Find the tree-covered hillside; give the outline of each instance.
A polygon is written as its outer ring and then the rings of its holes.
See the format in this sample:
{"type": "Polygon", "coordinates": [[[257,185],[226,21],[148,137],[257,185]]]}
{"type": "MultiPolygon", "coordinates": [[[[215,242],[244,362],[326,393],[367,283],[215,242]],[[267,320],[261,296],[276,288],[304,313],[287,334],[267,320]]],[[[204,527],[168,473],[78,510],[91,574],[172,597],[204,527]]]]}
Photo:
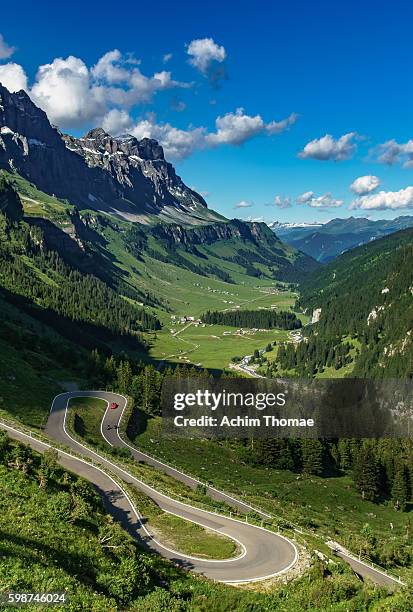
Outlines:
{"type": "Polygon", "coordinates": [[[413,229],[407,229],[345,253],[327,266],[318,271],[301,284],[301,296],[298,305],[309,311],[321,308],[320,318],[309,333],[316,346],[325,341],[335,344],[338,338],[352,337],[361,343],[360,354],[356,361],[353,374],[359,376],[390,377],[413,377],[413,229]]]}
{"type": "Polygon", "coordinates": [[[70,337],[77,333],[80,344],[89,342],[92,346],[107,341],[116,336],[124,337],[137,346],[142,346],[140,332],[147,329],[160,329],[160,324],[157,318],[132,301],[128,301],[104,282],[92,274],[86,274],[80,270],[66,264],[57,251],[48,249],[42,228],[34,224],[28,225],[23,218],[21,204],[19,198],[7,180],[1,178],[0,189],[0,200],[2,209],[0,213],[0,288],[9,300],[39,319],[45,321],[70,337]]]}

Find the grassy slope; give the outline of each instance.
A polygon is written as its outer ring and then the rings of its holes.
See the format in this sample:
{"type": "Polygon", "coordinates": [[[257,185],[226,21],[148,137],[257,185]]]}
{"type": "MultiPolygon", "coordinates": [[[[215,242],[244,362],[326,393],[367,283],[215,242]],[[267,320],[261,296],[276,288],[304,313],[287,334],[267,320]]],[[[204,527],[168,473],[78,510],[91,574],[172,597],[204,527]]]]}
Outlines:
{"type": "Polygon", "coordinates": [[[304,528],[311,528],[317,537],[337,539],[355,550],[362,527],[367,523],[378,538],[385,538],[388,545],[397,537],[406,535],[409,523],[413,518],[413,509],[405,513],[399,513],[390,506],[378,505],[362,500],[349,477],[304,477],[291,472],[251,466],[243,462],[249,450],[234,443],[221,443],[208,440],[192,440],[190,447],[185,439],[167,438],[162,431],[161,418],[148,420],[147,429],[136,438],[136,443],[139,448],[203,480],[208,480],[214,485],[249,501],[253,504],[284,520],[290,521],[304,528]]]}
{"type": "Polygon", "coordinates": [[[2,486],[0,492],[0,568],[0,590],[68,591],[73,606],[84,606],[89,609],[110,610],[115,606],[115,600],[94,591],[91,575],[93,566],[96,573],[108,568],[108,563],[98,542],[97,528],[105,523],[103,512],[97,513],[90,517],[87,525],[70,525],[65,518],[59,518],[53,510],[53,505],[58,503],[57,491],[41,491],[36,482],[19,472],[0,466],[2,486]]]}
{"type": "MultiPolygon", "coordinates": [[[[221,260],[209,254],[209,263],[217,265],[229,273],[235,284],[228,283],[214,278],[200,276],[190,271],[154,259],[145,255],[142,262],[138,262],[132,265],[131,255],[123,251],[119,239],[119,235],[111,235],[110,247],[118,260],[123,260],[124,269],[132,270],[130,279],[132,284],[141,289],[150,287],[152,292],[159,296],[171,312],[167,314],[164,310],[156,309],[156,313],[164,325],[163,329],[155,334],[149,334],[148,339],[151,345],[150,356],[156,359],[168,359],[172,361],[199,364],[204,367],[222,369],[227,367],[232,357],[239,354],[249,354],[256,349],[262,348],[270,341],[277,338],[277,333],[257,333],[250,335],[248,341],[239,337],[224,337],[223,332],[229,330],[221,326],[212,326],[207,328],[191,327],[181,333],[182,327],[170,315],[198,317],[208,309],[213,310],[257,308],[270,308],[273,304],[280,310],[286,310],[293,306],[297,295],[287,290],[282,291],[274,288],[274,281],[267,278],[259,279],[247,275],[239,265],[221,260]],[[141,271],[138,275],[134,270],[141,271]]],[[[106,238],[113,232],[107,229],[106,238]]],[[[300,315],[305,323],[307,318],[300,315]]]]}
{"type": "MultiPolygon", "coordinates": [[[[279,310],[291,308],[297,295],[288,291],[280,291],[274,288],[274,280],[267,278],[258,279],[248,275],[241,265],[222,259],[236,255],[239,249],[259,255],[259,248],[252,244],[238,243],[233,239],[207,246],[199,246],[198,251],[209,259],[207,263],[218,267],[229,274],[234,283],[228,283],[218,279],[199,275],[170,263],[164,263],[145,254],[139,260],[125,249],[124,236],[129,224],[120,220],[112,221],[106,216],[93,212],[94,218],[98,219],[96,230],[104,241],[104,246],[99,246],[99,252],[109,261],[116,276],[122,277],[127,284],[143,293],[149,293],[161,301],[159,307],[147,308],[155,313],[164,324],[164,329],[154,334],[147,334],[151,349],[149,355],[156,360],[171,356],[171,361],[200,364],[206,367],[220,369],[226,368],[233,356],[248,354],[265,346],[269,340],[277,339],[277,334],[256,333],[247,340],[237,337],[223,337],[224,328],[215,325],[206,332],[199,330],[190,329],[174,338],[170,331],[173,326],[171,314],[198,317],[207,310],[222,310],[228,308],[268,308],[275,304],[279,310]]],[[[73,208],[68,203],[43,193],[17,175],[12,175],[13,179],[22,199],[25,215],[50,219],[63,229],[72,223],[70,217],[73,208]]],[[[180,249],[180,255],[190,263],[203,264],[203,260],[180,249]]],[[[148,245],[160,253],[167,254],[163,246],[151,237],[148,245]]],[[[266,276],[271,275],[269,268],[256,262],[255,267],[260,269],[266,276]]],[[[294,260],[294,253],[289,247],[285,247],[286,260],[294,260]]],[[[43,274],[37,270],[33,270],[37,274],[43,274]]],[[[137,355],[148,358],[138,352],[137,355]]]]}
{"type": "Polygon", "coordinates": [[[67,202],[58,199],[43,192],[38,190],[35,186],[17,174],[12,174],[4,172],[12,181],[21,198],[25,213],[25,215],[30,216],[42,217],[50,219],[60,225],[63,225],[69,221],[68,213],[75,209],[67,202]]]}
{"type": "Polygon", "coordinates": [[[48,375],[46,376],[40,372],[42,368],[53,365],[45,359],[40,362],[36,360],[41,356],[34,352],[27,350],[22,353],[6,342],[0,340],[0,381],[1,385],[0,402],[0,407],[7,410],[14,416],[20,419],[28,425],[41,426],[50,407],[52,398],[61,391],[61,386],[48,375]]]}
{"type": "Polygon", "coordinates": [[[413,308],[412,295],[413,229],[407,229],[374,241],[345,253],[325,267],[309,277],[301,286],[300,305],[304,308],[321,308],[320,320],[315,327],[315,332],[321,339],[329,337],[333,334],[344,337],[350,334],[360,340],[365,340],[354,368],[354,374],[359,377],[383,377],[404,378],[413,376],[412,359],[413,355],[412,330],[413,308]],[[374,310],[377,317],[370,318],[374,310]]]}
{"type": "MultiPolygon", "coordinates": [[[[123,236],[130,224],[121,220],[112,218],[107,215],[90,210],[83,210],[82,214],[90,213],[97,221],[96,231],[105,239],[104,248],[107,256],[113,260],[116,267],[126,274],[128,283],[157,294],[166,300],[173,299],[172,309],[180,315],[186,312],[188,289],[198,282],[219,289],[233,290],[235,286],[212,278],[198,275],[171,264],[167,264],[145,255],[143,260],[138,260],[124,248],[123,236]],[[167,288],[174,282],[174,296],[167,288]],[[182,305],[179,307],[181,291],[183,294],[182,305]]],[[[74,209],[70,204],[37,190],[34,185],[15,174],[5,173],[13,182],[22,200],[25,215],[49,219],[63,229],[70,223],[70,215],[74,209]]],[[[250,299],[254,297],[250,290],[258,285],[269,286],[275,284],[269,279],[261,280],[247,275],[241,265],[222,260],[222,256],[235,256],[240,248],[259,255],[260,249],[251,243],[245,244],[230,239],[222,243],[198,248],[200,253],[208,257],[208,263],[212,263],[229,272],[236,285],[246,285],[239,288],[241,299],[250,299]]],[[[167,254],[163,246],[150,236],[148,245],[160,253],[167,254]]],[[[180,249],[180,254],[190,262],[199,264],[201,259],[180,249]]],[[[295,257],[293,250],[285,245],[285,261],[293,261],[295,257]]],[[[199,314],[201,313],[203,292],[195,292],[199,297],[199,314]]],[[[196,309],[196,295],[190,302],[192,308],[196,309]]],[[[262,266],[263,271],[269,273],[268,267],[262,266]]]]}
{"type": "MultiPolygon", "coordinates": [[[[28,475],[0,464],[0,477],[2,484],[0,492],[0,591],[66,591],[70,599],[66,610],[93,610],[97,612],[133,609],[158,612],[170,610],[204,610],[204,600],[222,601],[222,610],[232,610],[235,602],[256,605],[259,611],[260,595],[245,593],[234,593],[232,588],[210,583],[179,570],[172,564],[155,555],[142,552],[125,532],[113,529],[113,524],[97,499],[87,519],[73,521],[66,516],[67,510],[63,508],[61,495],[67,495],[74,477],[61,470],[45,489],[40,488],[34,475],[28,475]],[[146,564],[133,570],[128,561],[132,561],[132,552],[146,564]],[[143,582],[143,586],[129,602],[128,592],[132,592],[135,582],[143,582]],[[109,543],[115,542],[116,546],[105,547],[104,534],[110,535],[109,543]],[[146,584],[141,575],[150,569],[150,580],[146,584]]],[[[24,606],[29,610],[38,610],[39,606],[24,606]]],[[[90,486],[90,495],[96,496],[90,486]]]]}
{"type": "MultiPolygon", "coordinates": [[[[40,490],[36,481],[19,472],[0,466],[2,488],[0,492],[0,591],[67,591],[70,603],[65,610],[89,610],[97,612],[113,612],[120,609],[142,612],[219,612],[276,610],[282,612],[296,610],[344,612],[350,610],[375,609],[383,612],[397,609],[408,610],[409,596],[383,597],[382,602],[387,607],[373,608],[379,597],[377,591],[362,585],[350,572],[339,567],[333,568],[333,575],[329,581],[323,580],[320,568],[316,568],[310,576],[306,576],[289,585],[265,594],[242,590],[210,582],[183,572],[158,557],[145,555],[146,564],[151,567],[152,583],[148,585],[147,593],[133,598],[131,603],[125,603],[109,593],[105,584],[114,590],[127,591],[141,572],[134,577],[126,575],[127,564],[123,565],[102,546],[98,535],[99,529],[106,529],[111,526],[102,510],[94,512],[87,522],[72,524],[57,516],[53,509],[56,492],[40,490]]],[[[131,539],[124,533],[123,538],[125,547],[133,545],[131,539]]],[[[26,610],[39,610],[38,606],[25,606],[26,610]]]]}
{"type": "MultiPolygon", "coordinates": [[[[197,317],[208,308],[219,309],[225,307],[224,299],[233,301],[234,305],[254,301],[263,290],[270,291],[274,284],[274,280],[268,279],[258,279],[247,275],[240,265],[229,262],[210,256],[208,263],[213,263],[229,273],[235,284],[229,283],[210,277],[201,276],[173,264],[160,261],[144,254],[141,262],[126,251],[122,237],[122,231],[108,226],[101,231],[107,241],[107,248],[115,259],[116,265],[128,275],[128,282],[138,288],[150,291],[160,297],[173,313],[180,315],[190,314],[197,317]]],[[[183,257],[194,263],[195,259],[191,254],[180,252],[183,257]]],[[[271,303],[271,296],[266,303],[271,303]]],[[[158,244],[157,250],[162,251],[158,244]]],[[[150,245],[156,248],[156,243],[150,245]]]]}
{"type": "Polygon", "coordinates": [[[62,390],[62,383],[68,380],[81,382],[80,371],[74,369],[73,365],[82,366],[82,354],[76,346],[63,339],[51,329],[23,313],[0,296],[0,381],[1,385],[0,398],[0,408],[6,409],[11,414],[29,426],[41,427],[45,424],[53,397],[62,390]],[[57,356],[57,351],[63,357],[64,352],[67,357],[64,364],[57,356]]]}
{"type": "MultiPolygon", "coordinates": [[[[235,542],[214,532],[206,530],[195,524],[164,512],[146,496],[140,492],[134,490],[134,498],[140,511],[148,522],[148,528],[164,543],[175,550],[198,557],[214,559],[225,559],[235,555],[237,548],[235,542]]],[[[89,443],[102,445],[100,430],[100,424],[107,406],[103,400],[85,397],[72,399],[69,405],[77,426],[77,432],[89,443]]]]}
{"type": "Polygon", "coordinates": [[[76,433],[86,440],[89,444],[102,444],[103,442],[100,430],[100,425],[106,409],[107,405],[105,401],[97,398],[87,397],[72,398],[69,403],[69,407],[74,419],[74,426],[76,433]]]}

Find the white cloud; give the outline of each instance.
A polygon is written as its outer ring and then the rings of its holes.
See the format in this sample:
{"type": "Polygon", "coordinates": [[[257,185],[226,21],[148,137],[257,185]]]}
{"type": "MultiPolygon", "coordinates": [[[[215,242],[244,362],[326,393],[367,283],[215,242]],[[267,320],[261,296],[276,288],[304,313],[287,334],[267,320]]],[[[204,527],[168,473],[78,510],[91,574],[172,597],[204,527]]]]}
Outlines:
{"type": "Polygon", "coordinates": [[[97,117],[104,114],[106,107],[105,97],[100,89],[93,88],[91,84],[90,73],[85,63],[80,59],[70,55],[67,59],[57,58],[50,64],[46,64],[40,67],[36,76],[36,81],[31,90],[30,94],[35,103],[45,110],[50,120],[54,123],[68,125],[80,125],[97,117]]]}
{"type": "Polygon", "coordinates": [[[172,53],[166,53],[163,57],[163,62],[166,63],[170,61],[172,59],[173,55],[172,53]]]}
{"type": "Polygon", "coordinates": [[[309,191],[305,192],[296,198],[297,203],[302,204],[309,202],[315,195],[313,191],[309,191]]]}
{"type": "Polygon", "coordinates": [[[12,56],[15,51],[15,47],[9,46],[4,39],[3,35],[0,34],[0,60],[5,59],[6,59],[12,56]]]}
{"type": "Polygon", "coordinates": [[[413,139],[408,140],[406,143],[398,143],[396,140],[392,139],[378,146],[377,150],[378,152],[378,161],[391,165],[397,163],[402,163],[403,167],[408,168],[413,167],[413,139]]]}
{"type": "Polygon", "coordinates": [[[98,61],[96,65],[92,67],[91,72],[92,76],[96,78],[105,81],[110,84],[116,83],[127,82],[130,76],[130,72],[124,65],[124,64],[121,52],[117,48],[104,54],[98,61]]]}
{"type": "MultiPolygon", "coordinates": [[[[267,125],[259,115],[253,117],[246,115],[243,109],[239,108],[236,112],[217,117],[216,122],[216,131],[210,132],[204,127],[191,127],[186,130],[177,128],[168,123],[158,124],[153,114],[139,121],[128,130],[138,138],[149,137],[158,140],[164,148],[166,157],[172,159],[182,159],[191,155],[194,151],[216,147],[222,145],[239,145],[259,134],[268,134],[267,125]]],[[[113,119],[118,118],[119,114],[113,115],[113,119]]],[[[291,124],[287,117],[287,125],[291,124]]]]}
{"type": "Polygon", "coordinates": [[[409,186],[398,191],[381,191],[375,194],[365,195],[357,199],[350,204],[350,209],[377,210],[413,209],[413,186],[409,186]]]}
{"type": "Polygon", "coordinates": [[[264,121],[259,114],[253,117],[245,114],[243,108],[239,108],[233,113],[227,113],[226,115],[217,117],[215,122],[216,126],[216,132],[208,135],[207,139],[211,145],[226,144],[232,144],[239,145],[263,131],[265,127],[264,121]]]}
{"type": "MultiPolygon", "coordinates": [[[[296,122],[298,116],[294,113],[279,121],[265,122],[261,115],[249,116],[242,107],[216,118],[214,130],[202,126],[179,129],[168,123],[158,124],[152,115],[134,122],[131,118],[132,109],[137,105],[151,101],[156,92],[176,88],[190,88],[193,84],[173,80],[171,72],[163,70],[146,77],[142,72],[137,59],[114,49],[104,54],[91,68],[79,57],[56,58],[50,63],[39,66],[33,85],[29,86],[25,72],[18,64],[10,63],[0,66],[0,82],[13,91],[24,88],[35,103],[46,112],[51,122],[65,129],[93,124],[100,125],[115,136],[127,130],[139,138],[145,136],[157,139],[164,148],[167,158],[182,159],[197,150],[226,145],[240,145],[259,134],[273,135],[287,129],[296,122]]],[[[216,45],[212,39],[199,39],[191,42],[188,48],[192,63],[202,71],[208,69],[212,62],[225,60],[225,49],[216,45]]],[[[176,98],[171,107],[180,112],[185,109],[185,103],[176,98]]]]}
{"type": "Polygon", "coordinates": [[[108,133],[113,135],[117,135],[128,132],[133,125],[132,119],[131,118],[127,111],[123,110],[115,109],[111,109],[104,117],[102,123],[102,128],[108,133]]]}
{"type": "Polygon", "coordinates": [[[162,71],[154,73],[151,77],[144,75],[138,66],[139,61],[130,56],[124,56],[116,49],[105,54],[90,71],[94,81],[95,90],[100,91],[101,96],[106,98],[109,103],[131,107],[136,104],[150,101],[156,92],[174,88],[190,88],[193,83],[186,83],[174,80],[170,71],[162,71]]]}
{"type": "Polygon", "coordinates": [[[206,140],[212,146],[223,144],[239,145],[259,134],[266,132],[270,134],[278,133],[295,122],[297,117],[294,113],[287,118],[279,122],[271,122],[266,124],[260,115],[250,116],[245,113],[243,108],[238,108],[234,113],[230,112],[223,116],[218,116],[215,122],[216,126],[216,131],[207,135],[206,140]]]}
{"type": "Polygon", "coordinates": [[[279,195],[276,195],[274,199],[274,205],[279,208],[282,209],[290,208],[292,206],[291,199],[292,198],[287,197],[283,197],[279,195]]]}
{"type": "Polygon", "coordinates": [[[189,63],[196,68],[203,74],[207,74],[213,62],[222,63],[226,58],[226,51],[224,47],[217,44],[215,42],[212,38],[205,38],[201,39],[196,39],[191,41],[187,47],[187,54],[190,55],[189,63]]]}
{"type": "Polygon", "coordinates": [[[339,199],[334,198],[331,193],[327,193],[317,197],[313,191],[309,191],[305,192],[296,198],[296,202],[299,204],[305,204],[312,208],[322,209],[335,208],[342,206],[344,203],[344,201],[339,199]]]}
{"type": "Polygon", "coordinates": [[[28,90],[27,77],[22,67],[15,63],[10,62],[4,65],[0,65],[0,82],[11,92],[16,92],[22,90],[20,89],[28,90]]]}
{"type": "Polygon", "coordinates": [[[356,178],[350,186],[351,190],[358,195],[364,195],[370,193],[375,190],[379,187],[381,183],[380,179],[376,176],[372,175],[367,175],[356,178]]]}
{"type": "Polygon", "coordinates": [[[248,201],[243,200],[239,202],[233,207],[236,209],[240,209],[249,208],[253,206],[253,204],[252,203],[248,201]]]}
{"type": "Polygon", "coordinates": [[[21,66],[10,63],[0,67],[0,80],[9,88],[13,90],[25,88],[35,103],[45,110],[51,121],[66,128],[79,126],[89,122],[100,123],[113,108],[125,112],[137,104],[149,102],[157,92],[174,88],[190,88],[192,83],[185,83],[174,80],[170,71],[155,72],[152,76],[143,75],[138,65],[139,61],[129,55],[122,55],[119,50],[115,49],[104,54],[93,67],[89,68],[82,59],[72,56],[65,58],[55,58],[51,63],[40,66],[31,90],[27,85],[27,78],[21,66]]]}
{"type": "Polygon", "coordinates": [[[341,161],[351,158],[357,148],[353,140],[358,136],[356,132],[350,132],[335,140],[329,133],[319,139],[315,139],[306,144],[303,150],[298,155],[300,158],[305,159],[310,158],[324,161],[327,160],[341,161]]]}
{"type": "Polygon", "coordinates": [[[299,116],[297,113],[291,113],[288,117],[278,122],[274,121],[269,122],[265,127],[267,132],[272,135],[277,134],[287,129],[291,126],[295,124],[299,116]]]}
{"type": "Polygon", "coordinates": [[[167,158],[176,159],[182,159],[189,156],[195,151],[205,147],[205,127],[195,128],[187,130],[182,130],[174,127],[168,123],[161,124],[157,124],[154,116],[150,116],[149,118],[139,121],[129,132],[137,138],[141,139],[145,137],[157,140],[163,147],[167,158]]]}

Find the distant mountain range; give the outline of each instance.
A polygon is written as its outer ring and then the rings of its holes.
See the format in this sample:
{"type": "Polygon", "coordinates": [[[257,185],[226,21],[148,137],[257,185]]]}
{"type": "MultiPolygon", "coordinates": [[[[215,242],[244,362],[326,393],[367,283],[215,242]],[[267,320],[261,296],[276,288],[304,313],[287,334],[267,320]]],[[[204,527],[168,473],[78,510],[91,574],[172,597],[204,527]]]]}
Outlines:
{"type": "Polygon", "coordinates": [[[391,220],[379,220],[373,221],[366,218],[358,218],[352,217],[345,219],[336,218],[324,224],[320,223],[283,223],[275,222],[270,225],[271,229],[286,243],[307,254],[322,263],[326,263],[348,250],[400,230],[408,228],[413,226],[413,216],[401,216],[391,220]]]}
{"type": "Polygon", "coordinates": [[[319,228],[323,226],[323,223],[311,222],[296,222],[284,223],[277,221],[268,224],[273,231],[278,233],[289,230],[319,228]]]}

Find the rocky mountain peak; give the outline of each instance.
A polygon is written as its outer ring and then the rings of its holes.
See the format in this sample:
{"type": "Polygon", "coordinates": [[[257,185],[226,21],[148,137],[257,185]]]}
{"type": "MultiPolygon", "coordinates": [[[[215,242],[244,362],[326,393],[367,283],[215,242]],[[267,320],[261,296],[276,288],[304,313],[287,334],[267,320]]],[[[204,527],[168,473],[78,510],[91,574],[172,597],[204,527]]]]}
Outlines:
{"type": "Polygon", "coordinates": [[[171,220],[192,223],[218,218],[217,214],[207,210],[207,205],[202,197],[184,184],[172,165],[165,160],[162,146],[155,140],[148,138],[138,139],[131,135],[113,137],[100,127],[92,129],[79,139],[63,134],[49,123],[46,113],[36,106],[25,92],[11,93],[0,84],[0,168],[19,173],[43,191],[69,201],[79,208],[94,208],[137,222],[146,215],[162,215],[171,220]]]}
{"type": "Polygon", "coordinates": [[[96,127],[98,128],[94,128],[86,133],[83,138],[84,139],[98,139],[98,140],[106,138],[111,136],[102,128],[100,127],[96,127]]]}
{"type": "Polygon", "coordinates": [[[8,128],[12,132],[28,139],[34,139],[41,141],[47,140],[55,145],[60,139],[58,131],[50,125],[46,113],[34,104],[26,92],[22,90],[16,93],[10,93],[5,87],[0,84],[0,127],[8,128]]]}
{"type": "Polygon", "coordinates": [[[146,138],[139,140],[132,135],[128,134],[122,135],[118,137],[113,137],[102,128],[98,127],[91,130],[77,141],[83,143],[84,147],[88,147],[96,151],[103,150],[112,153],[121,152],[128,156],[133,156],[142,160],[153,161],[161,160],[165,161],[163,149],[161,145],[154,139],[146,138]]]}
{"type": "Polygon", "coordinates": [[[138,144],[139,155],[142,159],[149,160],[164,160],[164,154],[162,146],[154,139],[147,138],[143,138],[138,144]]]}

